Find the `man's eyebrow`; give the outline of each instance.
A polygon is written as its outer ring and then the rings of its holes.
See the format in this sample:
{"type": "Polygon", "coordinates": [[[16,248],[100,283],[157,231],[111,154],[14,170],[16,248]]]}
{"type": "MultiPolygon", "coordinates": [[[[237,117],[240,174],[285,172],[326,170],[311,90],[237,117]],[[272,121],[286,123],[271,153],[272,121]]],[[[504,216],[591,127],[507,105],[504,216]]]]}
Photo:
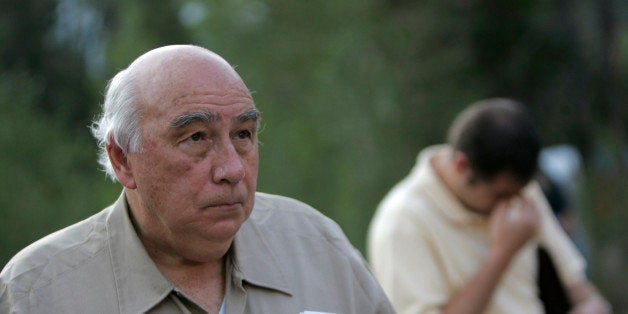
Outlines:
{"type": "Polygon", "coordinates": [[[260,116],[260,112],[256,109],[251,109],[237,116],[236,119],[240,122],[245,122],[251,120],[252,120],[256,122],[259,120],[260,116]]]}
{"type": "Polygon", "coordinates": [[[176,117],[170,124],[171,128],[180,128],[197,122],[208,123],[217,122],[220,118],[211,112],[207,111],[199,111],[197,112],[192,112],[183,114],[176,117]]]}

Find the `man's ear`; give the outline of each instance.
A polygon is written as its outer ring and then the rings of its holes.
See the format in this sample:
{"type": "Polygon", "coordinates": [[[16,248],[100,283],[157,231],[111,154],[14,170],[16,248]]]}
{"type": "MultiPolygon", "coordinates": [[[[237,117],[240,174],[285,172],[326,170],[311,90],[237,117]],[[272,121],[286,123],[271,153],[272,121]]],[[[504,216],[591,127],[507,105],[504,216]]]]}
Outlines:
{"type": "Polygon", "coordinates": [[[455,173],[458,177],[466,177],[470,176],[472,171],[469,159],[468,158],[465,154],[459,151],[455,151],[453,157],[453,169],[455,173]]]}
{"type": "Polygon", "coordinates": [[[137,186],[133,174],[131,166],[126,154],[123,151],[114,141],[111,141],[106,147],[107,152],[112,166],[115,172],[119,182],[125,187],[129,189],[135,189],[137,186]]]}

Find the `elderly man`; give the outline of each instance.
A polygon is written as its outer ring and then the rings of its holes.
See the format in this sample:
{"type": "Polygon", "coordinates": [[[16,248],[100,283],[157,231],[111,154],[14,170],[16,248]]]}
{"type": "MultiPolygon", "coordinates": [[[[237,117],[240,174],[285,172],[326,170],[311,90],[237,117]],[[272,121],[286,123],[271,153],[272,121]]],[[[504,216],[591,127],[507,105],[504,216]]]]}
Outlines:
{"type": "Polygon", "coordinates": [[[119,181],[125,189],[115,203],[94,216],[39,240],[16,255],[0,273],[0,312],[99,313],[297,313],[309,311],[343,313],[391,313],[392,308],[358,252],[353,248],[337,225],[307,205],[287,198],[255,192],[258,166],[258,127],[259,113],[247,88],[233,68],[218,55],[197,46],[169,46],[153,50],[141,56],[112,79],[106,93],[102,116],[92,129],[102,148],[100,161],[108,174],[119,181]]]}
{"type": "Polygon", "coordinates": [[[530,117],[521,105],[509,99],[489,99],[472,105],[461,113],[450,128],[449,144],[427,148],[418,157],[417,164],[410,174],[383,199],[372,222],[369,234],[369,256],[375,273],[397,310],[402,313],[540,313],[564,303],[571,303],[574,313],[608,313],[608,306],[585,277],[583,259],[553,217],[537,183],[531,181],[536,169],[540,142],[530,117]],[[558,275],[567,291],[567,297],[550,302],[542,293],[543,304],[537,294],[537,249],[543,247],[556,262],[558,275]]]}

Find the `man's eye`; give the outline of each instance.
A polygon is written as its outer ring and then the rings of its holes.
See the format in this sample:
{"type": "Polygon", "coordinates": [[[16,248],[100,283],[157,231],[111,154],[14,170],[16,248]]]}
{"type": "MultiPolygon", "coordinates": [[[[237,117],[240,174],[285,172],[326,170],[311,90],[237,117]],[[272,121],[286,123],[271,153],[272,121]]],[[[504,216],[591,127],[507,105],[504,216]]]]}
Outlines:
{"type": "Polygon", "coordinates": [[[251,132],[247,130],[242,130],[244,131],[240,131],[237,135],[238,138],[243,139],[250,138],[251,136],[251,132]]]}
{"type": "Polygon", "coordinates": [[[195,133],[190,136],[190,140],[195,141],[199,141],[203,139],[203,134],[201,132],[197,132],[195,133]]]}

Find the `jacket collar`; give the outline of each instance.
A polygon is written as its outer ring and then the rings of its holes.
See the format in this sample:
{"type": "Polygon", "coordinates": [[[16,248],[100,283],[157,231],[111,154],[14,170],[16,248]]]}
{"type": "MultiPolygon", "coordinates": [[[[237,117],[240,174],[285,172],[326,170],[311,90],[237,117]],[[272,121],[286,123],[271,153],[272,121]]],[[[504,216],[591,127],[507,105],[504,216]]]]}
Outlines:
{"type": "Polygon", "coordinates": [[[290,295],[293,291],[286,274],[282,269],[280,261],[274,252],[278,248],[272,246],[267,242],[265,234],[266,231],[259,222],[264,219],[271,209],[261,202],[256,199],[255,206],[249,219],[242,225],[235,238],[233,247],[234,249],[234,264],[236,270],[233,277],[235,284],[240,286],[245,282],[249,284],[274,290],[290,295]]]}

